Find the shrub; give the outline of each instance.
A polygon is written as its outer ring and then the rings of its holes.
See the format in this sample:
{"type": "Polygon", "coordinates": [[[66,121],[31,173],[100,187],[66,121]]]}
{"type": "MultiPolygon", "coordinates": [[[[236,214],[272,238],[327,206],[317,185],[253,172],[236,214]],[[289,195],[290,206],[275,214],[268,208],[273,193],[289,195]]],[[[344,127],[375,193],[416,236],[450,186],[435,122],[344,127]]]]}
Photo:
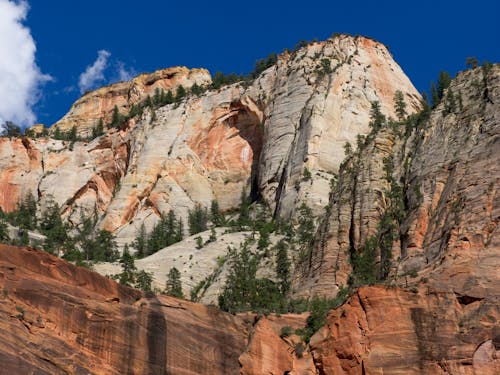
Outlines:
{"type": "Polygon", "coordinates": [[[184,296],[182,290],[182,286],[180,278],[180,273],[178,269],[174,267],[172,268],[171,268],[168,274],[168,277],[166,285],[166,291],[167,295],[168,295],[179,298],[184,298],[184,296]]]}
{"type": "Polygon", "coordinates": [[[193,210],[190,210],[188,215],[189,229],[190,234],[193,235],[207,230],[208,226],[208,222],[209,216],[206,208],[202,207],[200,204],[196,204],[193,210]]]}
{"type": "Polygon", "coordinates": [[[292,328],[289,326],[283,326],[281,329],[280,333],[280,337],[282,338],[290,336],[293,332],[292,328]]]}

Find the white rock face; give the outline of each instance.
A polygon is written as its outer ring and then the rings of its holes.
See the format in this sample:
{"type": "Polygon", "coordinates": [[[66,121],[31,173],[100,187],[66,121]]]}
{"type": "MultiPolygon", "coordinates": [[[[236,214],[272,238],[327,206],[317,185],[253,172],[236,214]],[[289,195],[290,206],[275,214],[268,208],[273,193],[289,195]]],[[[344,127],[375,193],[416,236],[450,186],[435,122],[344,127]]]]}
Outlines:
{"type": "MultiPolygon", "coordinates": [[[[156,110],[155,120],[147,109],[142,117],[130,120],[125,130],[111,130],[105,135],[90,142],[66,142],[43,139],[27,140],[1,140],[0,180],[6,193],[0,194],[0,207],[10,211],[30,190],[44,208],[50,199],[61,205],[64,217],[76,226],[80,221],[80,209],[90,213],[96,205],[100,216],[99,227],[115,232],[120,244],[131,242],[143,221],[149,230],[161,214],[173,209],[186,222],[187,212],[197,203],[208,206],[215,198],[225,211],[238,206],[243,188],[254,196],[261,195],[278,215],[290,217],[301,203],[305,202],[319,215],[328,201],[329,183],[344,156],[343,146],[347,141],[354,145],[357,135],[368,132],[370,101],[379,100],[383,113],[394,117],[393,96],[397,90],[402,91],[410,113],[418,109],[420,96],[383,45],[362,37],[339,36],[324,42],[311,44],[292,54],[281,55],[276,65],[266,70],[249,86],[235,84],[204,93],[201,97],[191,96],[177,105],[167,105],[156,110]],[[303,178],[306,167],[312,179],[303,178]]],[[[115,85],[85,95],[56,126],[67,128],[74,123],[87,131],[97,118],[108,116],[114,105],[105,98],[114,97],[114,102],[122,100],[115,85]]],[[[141,87],[141,95],[132,90],[127,105],[160,87],[164,88],[210,82],[207,71],[173,68],[172,76],[165,75],[168,70],[158,72],[158,78],[135,78],[127,87],[141,87]]]]}

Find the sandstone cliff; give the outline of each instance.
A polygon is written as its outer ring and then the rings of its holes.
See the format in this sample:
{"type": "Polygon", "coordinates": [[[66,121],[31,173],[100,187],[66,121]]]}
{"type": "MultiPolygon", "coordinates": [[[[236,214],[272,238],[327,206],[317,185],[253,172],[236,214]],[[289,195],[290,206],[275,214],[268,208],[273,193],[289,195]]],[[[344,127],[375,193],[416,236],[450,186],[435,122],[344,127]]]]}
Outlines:
{"type": "MultiPolygon", "coordinates": [[[[294,53],[279,56],[277,64],[266,70],[251,85],[235,84],[207,92],[200,97],[192,96],[177,105],[171,104],[157,109],[154,118],[148,110],[140,119],[132,119],[125,130],[112,130],[94,141],[73,143],[48,139],[0,140],[0,179],[2,183],[0,207],[9,212],[30,190],[37,198],[42,209],[48,200],[55,200],[63,209],[63,214],[70,223],[78,224],[80,208],[89,211],[96,205],[102,218],[100,227],[116,232],[122,243],[130,241],[143,221],[150,227],[158,218],[158,214],[173,209],[182,217],[196,203],[207,205],[212,199],[217,199],[224,210],[238,206],[242,190],[267,200],[278,215],[288,217],[293,214],[297,205],[304,200],[319,215],[328,201],[329,182],[344,157],[343,146],[347,140],[353,144],[357,134],[368,132],[370,102],[378,99],[385,114],[394,116],[393,95],[398,90],[402,91],[410,113],[418,109],[420,96],[383,45],[367,38],[341,35],[323,42],[310,44],[294,53]],[[314,178],[304,179],[306,169],[314,178]]],[[[202,84],[211,81],[206,71],[172,68],[149,75],[141,75],[130,82],[113,85],[84,95],[55,126],[67,128],[75,125],[87,132],[100,117],[108,118],[115,105],[124,109],[159,87],[167,88],[182,84],[188,87],[195,82],[202,84]]]]}
{"type": "Polygon", "coordinates": [[[303,293],[335,295],[339,286],[347,284],[352,271],[352,255],[359,252],[371,235],[380,243],[382,238],[381,227],[386,224],[383,220],[394,199],[398,200],[400,218],[385,255],[378,250],[376,261],[379,266],[387,253],[392,265],[388,279],[398,284],[409,278],[400,276],[411,273],[410,281],[424,278],[437,288],[454,291],[461,295],[479,298],[495,294],[500,284],[500,277],[496,269],[499,260],[498,225],[500,218],[500,200],[497,189],[500,177],[499,117],[500,89],[500,67],[496,64],[489,69],[480,68],[462,73],[452,82],[441,103],[424,119],[420,119],[414,129],[393,129],[388,126],[373,134],[345,164],[332,191],[327,213],[318,231],[309,263],[303,267],[296,280],[297,288],[303,293]],[[450,105],[451,92],[457,100],[454,106],[450,105]],[[390,177],[386,171],[390,167],[390,177]]]}
{"type": "MultiPolygon", "coordinates": [[[[211,79],[208,71],[204,69],[189,69],[185,67],[173,67],[150,73],[144,73],[134,78],[129,82],[122,82],[114,84],[86,93],[74,103],[69,112],[51,128],[52,133],[57,128],[63,132],[69,131],[74,125],[77,129],[77,133],[82,136],[89,136],[102,118],[105,124],[111,121],[114,108],[117,107],[120,113],[124,114],[129,112],[132,105],[138,104],[149,96],[153,97],[157,89],[166,92],[170,90],[175,93],[176,88],[181,85],[188,90],[193,84],[202,85],[210,83],[211,79]]],[[[40,129],[34,128],[35,132],[40,129]]]]}
{"type": "Polygon", "coordinates": [[[300,339],[296,335],[280,338],[282,327],[300,328],[304,326],[306,315],[289,315],[258,317],[251,315],[233,316],[209,307],[165,296],[155,296],[122,286],[91,271],[76,267],[44,252],[1,245],[0,250],[0,324],[3,333],[0,337],[0,355],[3,373],[10,374],[200,374],[247,374],[258,375],[266,373],[300,375],[325,374],[464,374],[485,375],[498,373],[500,349],[498,296],[473,301],[460,298],[451,292],[436,291],[424,285],[412,291],[382,286],[361,288],[342,306],[330,313],[326,324],[311,340],[310,349],[299,350],[300,339]]]}

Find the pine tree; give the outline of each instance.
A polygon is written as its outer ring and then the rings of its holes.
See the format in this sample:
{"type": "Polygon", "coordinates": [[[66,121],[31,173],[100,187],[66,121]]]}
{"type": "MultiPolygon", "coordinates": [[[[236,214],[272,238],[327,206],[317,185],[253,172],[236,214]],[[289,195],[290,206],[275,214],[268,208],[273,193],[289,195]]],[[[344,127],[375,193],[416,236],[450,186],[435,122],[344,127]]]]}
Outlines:
{"type": "Polygon", "coordinates": [[[176,242],[181,242],[184,237],[184,225],[182,219],[179,219],[177,223],[177,226],[175,234],[175,238],[176,242]]]}
{"type": "Polygon", "coordinates": [[[135,287],[140,289],[146,292],[150,292],[152,290],[151,286],[153,279],[152,274],[143,270],[140,271],[135,274],[136,278],[135,287]]]}
{"type": "Polygon", "coordinates": [[[297,234],[299,243],[306,247],[310,251],[311,249],[314,237],[314,228],[315,230],[313,215],[312,210],[303,202],[299,208],[299,212],[297,234]]]}
{"type": "Polygon", "coordinates": [[[444,91],[448,88],[451,82],[451,77],[449,73],[444,71],[440,71],[438,78],[437,88],[437,92],[440,100],[442,99],[444,95],[444,91]]]}
{"type": "Polygon", "coordinates": [[[65,248],[69,237],[66,225],[63,222],[60,215],[60,209],[57,203],[52,203],[43,214],[40,226],[41,231],[46,237],[44,245],[45,250],[51,253],[59,255],[61,249],[65,248]]]}
{"type": "Polygon", "coordinates": [[[118,128],[120,126],[121,118],[119,111],[117,106],[115,104],[113,111],[112,117],[111,126],[112,127],[118,128]]]}
{"type": "Polygon", "coordinates": [[[245,243],[239,252],[234,254],[230,261],[230,267],[223,292],[219,297],[219,306],[222,310],[232,312],[232,313],[245,310],[250,310],[255,299],[256,285],[255,279],[257,268],[257,260],[250,252],[246,243],[245,243]]]}
{"type": "Polygon", "coordinates": [[[276,273],[277,277],[280,281],[280,289],[281,293],[285,295],[289,291],[290,287],[290,261],[288,258],[287,245],[284,240],[280,240],[276,246],[277,247],[276,264],[276,273]]]}
{"type": "Polygon", "coordinates": [[[154,105],[159,106],[161,103],[161,93],[160,88],[157,87],[156,86],[154,95],[153,100],[154,105]]]}
{"type": "Polygon", "coordinates": [[[147,235],[144,222],[142,223],[140,228],[133,243],[133,247],[135,248],[137,258],[142,258],[146,256],[147,254],[147,235]]]}
{"type": "Polygon", "coordinates": [[[371,122],[370,120],[369,126],[375,131],[379,130],[384,124],[386,120],[385,116],[382,114],[380,104],[378,101],[373,101],[371,103],[370,118],[371,122]]]}
{"type": "Polygon", "coordinates": [[[11,240],[10,239],[8,231],[8,227],[7,224],[2,220],[4,219],[0,219],[0,242],[3,243],[7,243],[11,240]]]}
{"type": "Polygon", "coordinates": [[[466,60],[466,67],[472,69],[476,68],[479,64],[477,59],[474,57],[467,57],[466,60]]]}
{"type": "Polygon", "coordinates": [[[190,91],[191,91],[192,94],[198,96],[202,93],[202,88],[195,82],[192,86],[190,91]]]}
{"type": "Polygon", "coordinates": [[[78,139],[77,133],[77,129],[76,126],[73,126],[70,130],[67,136],[67,139],[72,142],[76,142],[78,139]]]}
{"type": "Polygon", "coordinates": [[[13,224],[23,229],[32,230],[36,229],[37,225],[36,210],[37,204],[35,199],[32,193],[30,192],[23,201],[20,202],[16,211],[11,214],[13,224]]]}
{"type": "Polygon", "coordinates": [[[243,189],[243,190],[240,197],[240,210],[238,220],[239,225],[242,226],[249,225],[250,219],[250,205],[251,203],[249,197],[248,197],[245,189],[243,189]]]}
{"type": "Polygon", "coordinates": [[[104,134],[104,127],[103,120],[104,119],[100,118],[97,125],[93,128],[92,133],[92,137],[93,139],[98,137],[104,134]]]}
{"type": "Polygon", "coordinates": [[[134,262],[134,258],[132,256],[129,251],[128,244],[126,244],[124,248],[123,253],[120,259],[121,269],[122,267],[122,272],[118,276],[119,283],[123,285],[132,286],[136,283],[136,273],[137,269],[134,262]]]}
{"type": "Polygon", "coordinates": [[[224,214],[221,213],[217,200],[212,200],[211,204],[210,213],[210,219],[215,226],[220,226],[224,225],[225,221],[224,214]]]}
{"type": "Polygon", "coordinates": [[[10,121],[6,121],[0,128],[1,130],[3,127],[3,133],[2,131],[1,136],[10,137],[20,137],[21,135],[21,128],[10,121]]]}
{"type": "Polygon", "coordinates": [[[53,137],[54,139],[58,140],[62,140],[63,138],[60,128],[57,126],[54,132],[53,137]]]}
{"type": "Polygon", "coordinates": [[[93,234],[94,228],[97,223],[98,219],[97,207],[94,207],[93,215],[89,216],[86,215],[83,209],[80,209],[80,224],[77,228],[78,233],[75,239],[80,245],[80,247],[84,254],[87,261],[89,261],[93,255],[94,243],[93,234]]]}
{"type": "Polygon", "coordinates": [[[166,95],[164,100],[164,104],[170,104],[174,102],[174,98],[171,90],[168,90],[167,94],[166,95]]]}
{"type": "Polygon", "coordinates": [[[93,248],[91,251],[91,255],[90,259],[97,261],[101,261],[112,262],[118,260],[118,254],[117,245],[115,241],[115,236],[111,232],[104,230],[99,230],[97,233],[93,242],[93,248]]]}
{"type": "Polygon", "coordinates": [[[186,95],[186,91],[184,87],[181,85],[180,85],[177,87],[175,99],[176,102],[180,102],[186,95]]]}
{"type": "Polygon", "coordinates": [[[395,93],[394,97],[395,109],[399,121],[403,121],[406,117],[407,116],[406,107],[407,106],[405,100],[404,102],[404,97],[403,93],[399,90],[398,89],[395,93]]]}
{"type": "Polygon", "coordinates": [[[431,94],[432,108],[436,107],[439,103],[440,101],[440,97],[438,91],[434,82],[431,82],[431,85],[430,90],[431,94]]]}
{"type": "Polygon", "coordinates": [[[173,267],[174,268],[171,268],[168,274],[168,277],[166,285],[166,294],[167,294],[174,297],[180,298],[184,298],[180,276],[181,276],[179,271],[177,268],[173,267]]]}
{"type": "Polygon", "coordinates": [[[199,204],[196,204],[193,210],[190,210],[188,215],[189,227],[189,231],[191,235],[199,233],[207,230],[208,226],[208,213],[206,209],[199,204]]]}
{"type": "Polygon", "coordinates": [[[445,108],[446,112],[451,113],[455,111],[456,104],[455,99],[455,97],[451,88],[449,89],[448,90],[445,99],[445,108]]]}

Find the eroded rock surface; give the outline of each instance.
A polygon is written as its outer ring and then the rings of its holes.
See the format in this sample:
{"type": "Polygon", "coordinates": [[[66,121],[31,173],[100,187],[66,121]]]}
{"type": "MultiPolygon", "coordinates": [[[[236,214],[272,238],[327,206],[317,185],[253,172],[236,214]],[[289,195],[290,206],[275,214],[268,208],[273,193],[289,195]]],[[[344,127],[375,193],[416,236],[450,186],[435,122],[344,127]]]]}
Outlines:
{"type": "Polygon", "coordinates": [[[10,247],[1,245],[0,250],[0,323],[3,332],[0,338],[0,355],[3,373],[10,374],[125,374],[237,374],[239,370],[238,358],[245,348],[249,325],[239,318],[219,311],[215,308],[163,296],[145,295],[139,291],[124,287],[91,271],[74,266],[43,252],[10,247]]]}
{"type": "Polygon", "coordinates": [[[324,327],[311,339],[311,348],[316,366],[321,374],[496,374],[500,369],[500,351],[492,345],[492,341],[499,317],[498,296],[467,304],[460,301],[454,293],[436,291],[423,285],[417,290],[411,291],[381,286],[360,288],[344,305],[331,312],[324,327]]]}
{"type": "MultiPolygon", "coordinates": [[[[319,215],[328,202],[329,182],[344,157],[343,145],[348,141],[354,144],[357,135],[368,132],[370,101],[379,100],[383,113],[394,117],[393,95],[398,90],[402,91],[410,113],[419,110],[420,96],[383,45],[367,38],[342,35],[320,43],[313,43],[294,53],[279,56],[277,64],[266,70],[249,85],[235,84],[206,92],[199,97],[193,95],[179,104],[170,104],[156,110],[155,116],[147,109],[141,118],[134,118],[121,130],[112,129],[105,135],[91,142],[54,141],[44,138],[0,141],[0,178],[2,185],[0,207],[8,212],[31,191],[38,200],[42,209],[50,198],[62,207],[64,217],[76,226],[80,221],[80,208],[89,214],[95,205],[101,217],[100,227],[115,232],[121,243],[130,242],[143,221],[150,229],[161,214],[173,209],[183,219],[196,202],[206,206],[214,199],[226,210],[239,206],[241,193],[244,189],[254,197],[263,196],[278,216],[291,217],[301,202],[305,202],[319,215]],[[311,179],[303,178],[309,172],[311,179]]],[[[159,87],[166,89],[181,84],[187,88],[195,82],[201,85],[210,81],[207,71],[173,68],[146,75],[142,75],[129,82],[109,86],[84,95],[55,127],[67,129],[75,125],[81,132],[88,132],[99,118],[109,119],[115,105],[123,112],[159,87]]]]}
{"type": "MultiPolygon", "coordinates": [[[[327,213],[319,228],[309,262],[297,275],[296,284],[300,293],[334,296],[341,285],[346,286],[352,271],[351,256],[358,252],[372,235],[380,242],[380,224],[390,204],[391,195],[398,194],[403,212],[401,221],[396,229],[389,256],[393,267],[387,279],[404,286],[408,278],[400,278],[405,273],[415,274],[409,281],[426,277],[437,289],[452,290],[461,295],[477,298],[499,294],[500,276],[496,270],[499,260],[500,197],[498,191],[500,180],[500,66],[494,65],[487,72],[483,67],[462,73],[451,83],[442,101],[409,136],[404,136],[405,129],[383,128],[364,143],[362,150],[346,161],[332,192],[327,213]],[[396,192],[389,181],[386,168],[391,165],[391,175],[401,192],[396,192]],[[452,109],[448,98],[451,92],[457,100],[452,109]]],[[[376,255],[377,264],[381,263],[383,255],[379,251],[376,255]]]]}

